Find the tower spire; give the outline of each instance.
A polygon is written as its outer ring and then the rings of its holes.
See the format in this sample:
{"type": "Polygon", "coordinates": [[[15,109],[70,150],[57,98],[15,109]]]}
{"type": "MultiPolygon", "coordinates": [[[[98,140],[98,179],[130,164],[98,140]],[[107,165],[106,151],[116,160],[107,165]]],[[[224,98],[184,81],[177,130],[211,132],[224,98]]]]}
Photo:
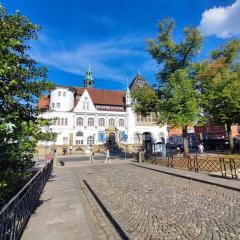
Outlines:
{"type": "Polygon", "coordinates": [[[89,65],[85,75],[84,83],[84,87],[87,88],[92,88],[94,85],[94,80],[90,64],[89,65]]]}

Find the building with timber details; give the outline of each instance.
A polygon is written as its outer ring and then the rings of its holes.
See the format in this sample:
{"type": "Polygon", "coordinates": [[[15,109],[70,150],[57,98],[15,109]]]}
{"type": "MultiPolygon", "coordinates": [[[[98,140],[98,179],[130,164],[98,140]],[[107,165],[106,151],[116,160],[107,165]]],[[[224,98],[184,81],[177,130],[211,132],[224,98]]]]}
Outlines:
{"type": "Polygon", "coordinates": [[[127,148],[127,151],[133,152],[141,149],[147,151],[152,151],[151,147],[153,143],[158,143],[165,142],[167,138],[167,126],[158,127],[155,123],[154,114],[144,117],[134,112],[133,107],[133,102],[131,96],[132,91],[144,85],[148,84],[146,80],[138,73],[126,90],[127,91],[119,91],[98,89],[94,88],[94,78],[90,66],[86,73],[83,87],[57,86],[51,90],[50,94],[41,96],[38,103],[38,107],[48,109],[42,115],[43,118],[53,119],[53,123],[50,127],[51,131],[59,134],[55,142],[41,142],[38,146],[39,152],[43,153],[45,148],[52,149],[57,149],[57,152],[61,154],[63,149],[70,150],[74,153],[88,152],[91,146],[96,151],[103,151],[107,145],[112,150],[117,150],[127,148]]]}

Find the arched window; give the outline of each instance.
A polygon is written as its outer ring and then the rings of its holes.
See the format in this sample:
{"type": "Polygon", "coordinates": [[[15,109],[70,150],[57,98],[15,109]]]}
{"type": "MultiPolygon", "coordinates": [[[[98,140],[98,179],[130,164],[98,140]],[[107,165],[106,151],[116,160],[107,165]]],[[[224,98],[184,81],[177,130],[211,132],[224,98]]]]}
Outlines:
{"type": "Polygon", "coordinates": [[[88,126],[94,126],[94,118],[88,118],[88,126]]]}
{"type": "Polygon", "coordinates": [[[83,132],[79,131],[76,133],[76,136],[81,137],[83,137],[83,132]]]}
{"type": "Polygon", "coordinates": [[[112,117],[110,120],[109,118],[109,125],[110,127],[114,127],[115,125],[115,121],[112,117]]]}
{"type": "Polygon", "coordinates": [[[89,136],[87,139],[87,144],[89,145],[93,145],[94,143],[94,136],[89,136]]]}
{"type": "Polygon", "coordinates": [[[76,123],[77,126],[83,126],[83,118],[82,117],[78,117],[76,123]]]}
{"type": "Polygon", "coordinates": [[[105,126],[105,119],[103,118],[99,118],[98,123],[99,126],[105,126]]]}
{"type": "Polygon", "coordinates": [[[119,119],[119,126],[122,127],[124,126],[124,119],[119,119]]]}

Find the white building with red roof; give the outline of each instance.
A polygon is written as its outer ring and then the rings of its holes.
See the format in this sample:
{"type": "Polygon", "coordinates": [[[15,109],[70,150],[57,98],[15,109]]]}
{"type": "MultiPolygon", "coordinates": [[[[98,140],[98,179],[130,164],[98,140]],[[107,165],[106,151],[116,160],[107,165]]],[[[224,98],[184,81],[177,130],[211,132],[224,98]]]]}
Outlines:
{"type": "Polygon", "coordinates": [[[152,151],[151,147],[151,143],[161,142],[167,138],[167,126],[160,127],[155,124],[154,119],[154,114],[144,117],[134,112],[131,97],[131,91],[147,83],[147,81],[139,74],[134,78],[127,91],[118,91],[98,89],[94,89],[94,81],[90,67],[85,74],[84,87],[79,87],[57,86],[50,92],[50,95],[42,95],[39,100],[38,107],[48,110],[41,116],[45,118],[53,119],[53,123],[50,127],[51,131],[59,133],[55,142],[39,143],[39,150],[42,151],[47,148],[49,151],[55,149],[61,154],[63,149],[70,150],[74,153],[87,152],[92,145],[95,151],[100,151],[107,146],[111,149],[115,150],[127,147],[129,151],[136,151],[140,148],[147,148],[148,151],[152,151]]]}

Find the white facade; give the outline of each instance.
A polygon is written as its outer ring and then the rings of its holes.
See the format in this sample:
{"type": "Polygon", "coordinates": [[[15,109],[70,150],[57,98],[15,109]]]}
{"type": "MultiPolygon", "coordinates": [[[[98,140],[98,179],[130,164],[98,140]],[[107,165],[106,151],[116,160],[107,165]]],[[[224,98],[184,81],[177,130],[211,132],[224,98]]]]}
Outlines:
{"type": "MultiPolygon", "coordinates": [[[[85,147],[90,145],[101,145],[107,142],[109,132],[113,131],[116,135],[116,142],[124,142],[128,144],[142,144],[142,135],[145,133],[150,133],[152,137],[153,142],[160,142],[162,137],[167,138],[167,126],[161,127],[155,125],[147,126],[138,126],[136,122],[136,115],[133,111],[130,92],[128,89],[125,96],[125,105],[123,111],[116,111],[112,110],[106,111],[97,109],[95,104],[92,100],[88,89],[85,89],[81,95],[76,95],[72,89],[63,87],[57,87],[50,93],[49,110],[41,116],[48,119],[53,119],[53,124],[51,127],[52,132],[59,133],[55,143],[48,143],[48,145],[60,146],[64,146],[68,147],[73,146],[85,147]],[[136,141],[136,135],[138,135],[140,140],[136,141]]],[[[111,99],[109,99],[109,103],[111,104],[111,99]]]]}
{"type": "Polygon", "coordinates": [[[152,143],[162,142],[162,137],[164,138],[166,143],[166,141],[168,137],[167,126],[164,126],[160,127],[156,125],[150,125],[149,127],[149,124],[145,126],[139,126],[136,121],[136,115],[133,109],[133,104],[131,99],[131,95],[129,89],[128,89],[126,93],[126,112],[128,123],[127,130],[128,128],[128,141],[127,143],[131,144],[142,143],[143,137],[142,137],[144,133],[150,133],[152,138],[152,143]],[[136,137],[138,137],[139,141],[136,141],[136,137]]]}
{"type": "Polygon", "coordinates": [[[50,109],[54,111],[65,112],[72,110],[74,106],[74,93],[70,90],[67,88],[56,88],[51,92],[50,99],[50,109]]]}

